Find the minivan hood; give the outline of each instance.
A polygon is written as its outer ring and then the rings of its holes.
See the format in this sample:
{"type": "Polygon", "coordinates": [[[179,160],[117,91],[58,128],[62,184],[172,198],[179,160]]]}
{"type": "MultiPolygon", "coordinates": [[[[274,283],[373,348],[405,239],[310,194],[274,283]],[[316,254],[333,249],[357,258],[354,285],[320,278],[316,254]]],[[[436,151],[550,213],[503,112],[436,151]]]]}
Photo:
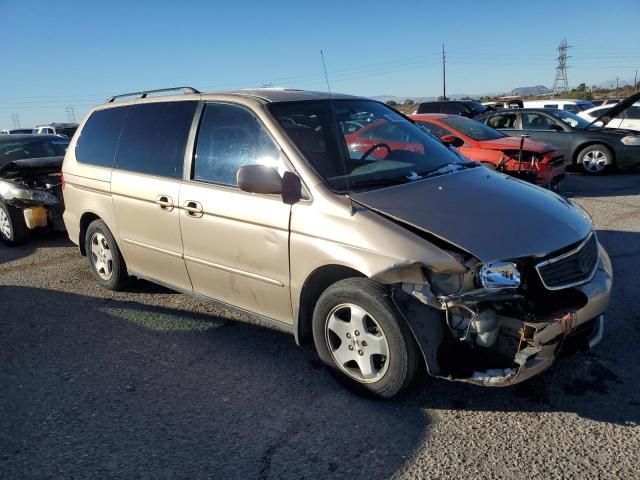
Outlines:
{"type": "Polygon", "coordinates": [[[432,234],[470,253],[485,263],[528,256],[541,257],[584,239],[592,229],[590,221],[582,209],[568,200],[556,194],[508,176],[480,167],[391,187],[351,194],[353,200],[372,210],[432,234]]]}

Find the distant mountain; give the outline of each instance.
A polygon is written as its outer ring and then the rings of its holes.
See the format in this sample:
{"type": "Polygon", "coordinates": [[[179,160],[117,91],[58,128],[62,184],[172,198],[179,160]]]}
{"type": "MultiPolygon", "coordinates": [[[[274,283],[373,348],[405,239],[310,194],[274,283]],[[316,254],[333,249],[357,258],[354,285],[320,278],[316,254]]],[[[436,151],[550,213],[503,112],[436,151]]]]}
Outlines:
{"type": "Polygon", "coordinates": [[[546,87],[542,85],[535,85],[537,86],[522,87],[518,87],[513,89],[510,93],[510,95],[524,96],[528,96],[541,95],[551,93],[551,90],[546,87]]]}

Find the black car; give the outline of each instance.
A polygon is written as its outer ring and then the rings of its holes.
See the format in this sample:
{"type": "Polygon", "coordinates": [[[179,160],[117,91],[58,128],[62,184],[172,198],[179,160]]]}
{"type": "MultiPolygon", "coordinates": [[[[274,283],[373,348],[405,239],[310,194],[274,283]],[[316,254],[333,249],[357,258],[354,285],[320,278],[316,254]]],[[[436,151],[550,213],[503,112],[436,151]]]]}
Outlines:
{"type": "Polygon", "coordinates": [[[420,103],[416,112],[417,114],[436,113],[440,113],[464,116],[470,118],[474,118],[494,109],[477,101],[460,101],[436,101],[420,103]]]}
{"type": "Polygon", "coordinates": [[[580,165],[586,172],[595,174],[602,173],[609,165],[624,168],[640,165],[640,133],[629,130],[602,128],[614,117],[629,107],[640,98],[640,94],[635,94],[609,109],[593,122],[566,111],[557,109],[547,109],[529,108],[514,110],[504,110],[485,114],[476,120],[512,136],[529,135],[532,139],[552,144],[565,155],[565,165],[580,165]]]}
{"type": "Polygon", "coordinates": [[[0,238],[7,244],[11,246],[23,243],[28,239],[31,231],[39,227],[47,227],[59,230],[64,230],[62,219],[63,206],[62,197],[62,177],[61,170],[63,158],[69,143],[69,138],[57,135],[31,134],[29,135],[0,135],[0,238]]]}

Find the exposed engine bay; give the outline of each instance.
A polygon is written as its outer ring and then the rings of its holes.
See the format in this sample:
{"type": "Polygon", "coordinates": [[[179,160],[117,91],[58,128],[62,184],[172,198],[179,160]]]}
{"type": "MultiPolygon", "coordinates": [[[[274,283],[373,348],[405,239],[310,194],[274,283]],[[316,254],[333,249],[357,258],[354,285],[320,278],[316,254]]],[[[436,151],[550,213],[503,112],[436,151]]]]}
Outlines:
{"type": "Polygon", "coordinates": [[[588,239],[565,252],[554,253],[552,259],[525,259],[515,262],[496,262],[489,267],[472,258],[459,258],[469,270],[463,274],[447,274],[424,271],[425,283],[396,283],[394,290],[394,299],[408,322],[423,352],[430,375],[439,377],[490,386],[504,386],[522,381],[549,367],[561,351],[567,353],[587,348],[597,342],[602,333],[603,312],[609,295],[591,291],[590,281],[596,276],[604,277],[610,283],[611,267],[607,256],[603,257],[593,233],[588,239]],[[582,261],[573,286],[563,278],[568,287],[556,288],[545,284],[544,278],[557,278],[548,273],[541,275],[538,271],[545,262],[559,262],[556,275],[565,275],[573,267],[566,259],[582,261]]]}
{"type": "Polygon", "coordinates": [[[40,227],[50,227],[56,230],[64,231],[64,225],[62,221],[63,204],[62,189],[62,176],[61,169],[63,157],[45,157],[11,161],[0,168],[0,197],[8,207],[20,210],[24,216],[25,225],[30,230],[40,227]]]}

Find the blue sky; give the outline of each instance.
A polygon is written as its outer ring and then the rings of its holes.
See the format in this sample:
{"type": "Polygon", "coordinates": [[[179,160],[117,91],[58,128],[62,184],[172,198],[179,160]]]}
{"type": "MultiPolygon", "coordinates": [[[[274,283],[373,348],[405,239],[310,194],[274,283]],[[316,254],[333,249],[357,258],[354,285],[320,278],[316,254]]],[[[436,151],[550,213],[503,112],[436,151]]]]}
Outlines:
{"type": "Polygon", "coordinates": [[[570,44],[569,82],[593,84],[617,78],[631,81],[640,65],[640,4],[639,0],[593,1],[446,1],[277,1],[150,1],[0,0],[0,50],[3,62],[0,77],[0,128],[13,127],[12,114],[18,113],[23,127],[49,121],[66,121],[65,107],[73,105],[78,121],[90,107],[114,93],[187,84],[205,91],[270,85],[326,90],[319,50],[324,49],[332,91],[364,95],[432,96],[441,93],[440,49],[445,42],[447,53],[447,93],[478,93],[507,91],[515,87],[553,83],[555,49],[565,36],[570,44]]]}

